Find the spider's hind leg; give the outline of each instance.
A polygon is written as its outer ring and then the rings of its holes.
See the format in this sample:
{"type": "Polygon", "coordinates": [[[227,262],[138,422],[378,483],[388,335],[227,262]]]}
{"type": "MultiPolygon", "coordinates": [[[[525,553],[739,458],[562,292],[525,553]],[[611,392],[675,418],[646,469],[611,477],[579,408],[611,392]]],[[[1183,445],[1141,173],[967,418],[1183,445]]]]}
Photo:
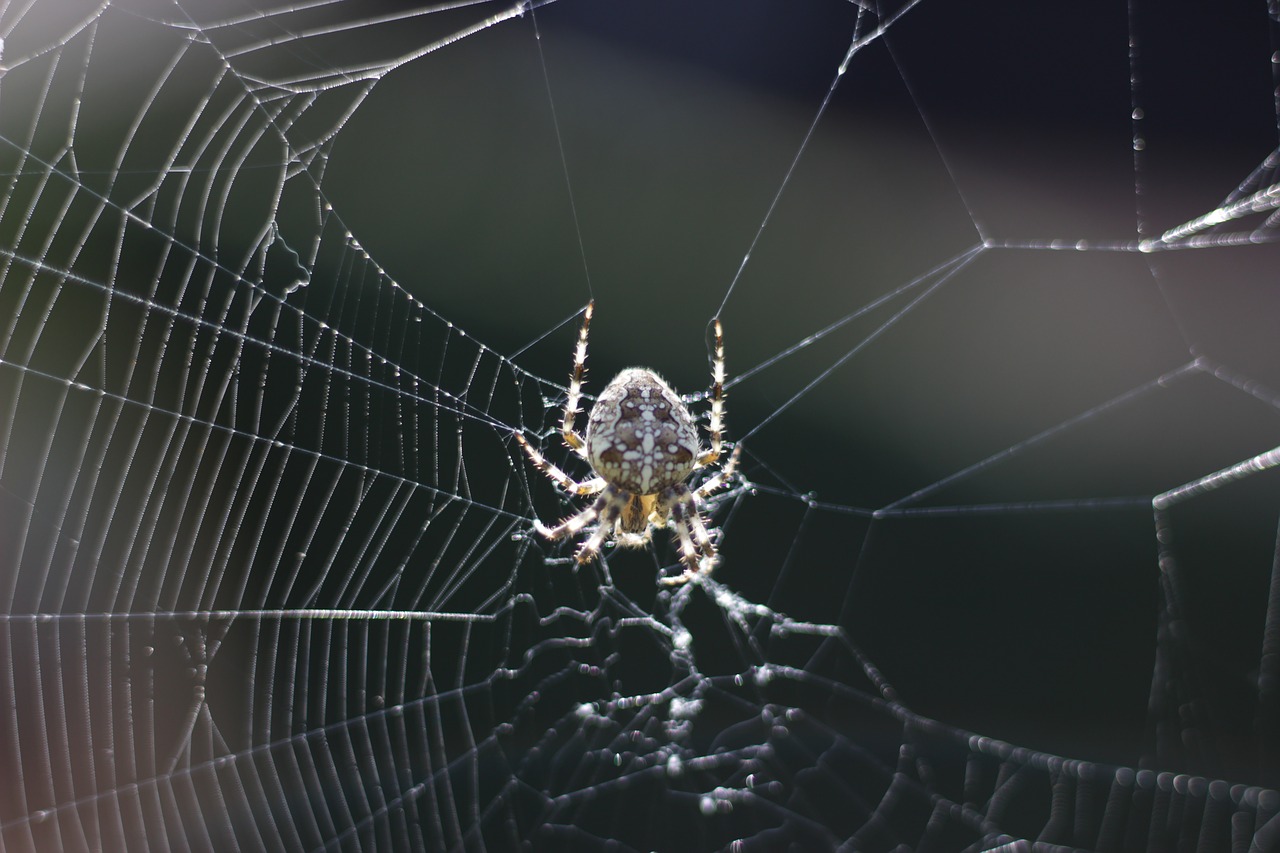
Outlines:
{"type": "Polygon", "coordinates": [[[734,476],[740,457],[741,445],[736,445],[733,450],[728,460],[720,471],[706,481],[692,493],[697,500],[703,499],[722,487],[734,476]]]}
{"type": "MultiPolygon", "coordinates": [[[[598,515],[599,520],[596,528],[588,538],[584,540],[575,553],[575,558],[581,565],[599,554],[604,542],[610,535],[620,514],[626,506],[628,494],[612,486],[607,486],[592,508],[593,515],[598,515]]],[[[576,529],[584,528],[585,522],[576,529]]]]}
{"type": "Polygon", "coordinates": [[[697,509],[692,493],[684,485],[674,487],[669,503],[671,514],[681,552],[681,560],[685,565],[685,571],[679,576],[660,579],[664,585],[677,585],[685,583],[700,574],[709,574],[715,567],[718,561],[715,547],[697,509]]]}

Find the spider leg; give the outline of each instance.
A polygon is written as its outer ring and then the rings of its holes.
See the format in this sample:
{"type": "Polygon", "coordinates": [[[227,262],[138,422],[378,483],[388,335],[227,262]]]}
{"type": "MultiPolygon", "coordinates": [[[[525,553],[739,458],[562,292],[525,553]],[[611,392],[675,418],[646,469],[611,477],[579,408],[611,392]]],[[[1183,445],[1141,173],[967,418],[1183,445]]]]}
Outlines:
{"type": "Polygon", "coordinates": [[[684,486],[671,487],[675,493],[670,501],[671,514],[682,553],[681,559],[686,568],[680,576],[660,579],[664,585],[679,585],[687,582],[699,574],[709,574],[716,565],[716,551],[710,536],[698,512],[691,492],[684,486]]]}
{"type": "Polygon", "coordinates": [[[740,452],[740,445],[734,448],[727,462],[717,474],[706,481],[697,489],[692,492],[695,499],[703,499],[721,487],[733,476],[739,460],[740,452]]]}
{"type": "Polygon", "coordinates": [[[626,505],[628,498],[626,493],[610,485],[591,508],[599,515],[599,521],[595,530],[579,547],[575,553],[575,560],[582,565],[599,554],[600,549],[612,530],[620,514],[626,505]]]}
{"type": "Polygon", "coordinates": [[[713,365],[713,381],[711,393],[711,409],[709,422],[710,448],[699,456],[696,462],[696,467],[700,468],[714,463],[721,455],[724,412],[724,398],[725,364],[722,326],[718,318],[714,321],[715,343],[715,355],[713,365]]]}
{"type": "Polygon", "coordinates": [[[515,438],[528,455],[536,468],[567,492],[573,495],[583,496],[595,494],[603,490],[606,482],[598,476],[580,483],[574,480],[566,474],[558,467],[544,458],[540,452],[533,448],[521,434],[515,433],[515,438]]]}
{"type": "Polygon", "coordinates": [[[534,524],[535,530],[544,537],[551,540],[557,540],[577,533],[587,526],[599,516],[606,498],[602,495],[595,503],[576,514],[563,520],[554,527],[548,527],[542,524],[540,520],[535,519],[534,524]]]}
{"type": "Polygon", "coordinates": [[[555,540],[574,535],[598,519],[596,529],[579,547],[574,554],[578,563],[585,563],[598,554],[604,542],[613,528],[621,511],[626,505],[628,498],[626,493],[611,486],[606,488],[593,504],[575,515],[565,519],[555,527],[548,528],[535,518],[534,529],[545,538],[555,540]]]}
{"type": "Polygon", "coordinates": [[[565,445],[586,458],[585,441],[574,429],[575,418],[579,410],[582,384],[586,371],[585,366],[589,325],[592,317],[594,303],[592,299],[588,304],[585,310],[576,348],[574,366],[571,375],[568,396],[563,412],[561,431],[565,445]]]}

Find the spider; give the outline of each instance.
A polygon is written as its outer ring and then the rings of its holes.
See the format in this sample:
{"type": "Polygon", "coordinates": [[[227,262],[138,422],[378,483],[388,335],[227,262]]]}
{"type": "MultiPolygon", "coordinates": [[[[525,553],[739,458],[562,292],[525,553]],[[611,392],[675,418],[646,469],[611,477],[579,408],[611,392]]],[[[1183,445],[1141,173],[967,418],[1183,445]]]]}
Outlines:
{"type": "Polygon", "coordinates": [[[584,380],[589,326],[593,311],[593,301],[585,310],[560,431],[567,446],[590,463],[594,476],[578,483],[541,455],[517,432],[515,437],[535,467],[572,496],[600,495],[589,507],[549,528],[535,519],[535,530],[552,541],[576,534],[595,521],[595,530],[580,544],[574,556],[580,565],[593,559],[610,538],[623,547],[642,547],[650,541],[653,528],[673,524],[685,570],[681,575],[661,578],[664,584],[677,585],[711,571],[717,563],[716,549],[700,514],[700,502],[727,482],[737,466],[739,450],[736,446],[722,470],[694,490],[685,484],[692,472],[713,465],[721,457],[724,405],[724,349],[721,323],[715,320],[715,353],[709,425],[710,448],[702,449],[695,418],[670,386],[651,369],[634,367],[621,371],[603,390],[590,412],[585,437],[574,430],[584,380]]]}

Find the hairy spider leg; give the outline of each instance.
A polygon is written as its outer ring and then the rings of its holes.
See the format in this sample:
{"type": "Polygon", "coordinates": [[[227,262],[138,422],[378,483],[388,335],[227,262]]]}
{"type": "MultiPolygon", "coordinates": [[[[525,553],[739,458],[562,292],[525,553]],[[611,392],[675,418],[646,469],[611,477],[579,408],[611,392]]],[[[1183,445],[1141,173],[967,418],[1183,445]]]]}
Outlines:
{"type": "Polygon", "coordinates": [[[728,460],[719,472],[702,484],[692,493],[696,499],[705,498],[723,486],[733,476],[739,461],[741,446],[735,446],[728,460]]]}
{"type": "Polygon", "coordinates": [[[604,489],[606,484],[604,479],[597,476],[583,482],[575,481],[554,464],[548,461],[519,433],[514,433],[515,438],[528,455],[537,469],[552,480],[569,494],[579,496],[585,496],[598,493],[604,489]]]}
{"type": "Polygon", "coordinates": [[[554,540],[576,533],[589,524],[598,516],[597,508],[600,502],[598,499],[597,502],[586,508],[576,515],[568,518],[552,528],[543,525],[540,520],[535,518],[534,523],[535,530],[541,535],[548,539],[554,540]]]}
{"type": "Polygon", "coordinates": [[[679,585],[687,582],[698,574],[708,574],[714,568],[716,561],[715,547],[695,505],[692,494],[682,483],[667,489],[663,503],[669,505],[674,525],[682,553],[681,559],[686,568],[682,574],[673,578],[661,578],[663,585],[679,585]]]}
{"type": "Polygon", "coordinates": [[[598,518],[597,525],[591,536],[583,541],[575,553],[575,560],[580,564],[585,563],[598,554],[608,534],[628,500],[628,494],[612,486],[607,486],[604,491],[593,504],[576,515],[566,519],[554,528],[547,528],[535,519],[535,530],[548,539],[558,539],[574,535],[598,518]]]}
{"type": "Polygon", "coordinates": [[[587,539],[583,541],[575,553],[575,560],[582,565],[599,554],[604,542],[615,525],[621,513],[630,499],[629,493],[609,484],[591,508],[598,514],[599,520],[597,527],[587,539]]]}
{"type": "Polygon", "coordinates": [[[682,552],[682,559],[687,569],[679,576],[659,579],[662,584],[672,586],[684,584],[699,574],[709,574],[718,562],[717,553],[712,540],[697,508],[697,502],[723,486],[734,475],[740,456],[740,446],[736,446],[721,471],[693,491],[681,486],[684,495],[675,494],[670,497],[671,505],[669,511],[673,519],[682,552]],[[699,562],[698,552],[706,556],[699,562]]]}
{"type": "Polygon", "coordinates": [[[713,365],[713,382],[711,394],[712,403],[709,422],[710,448],[699,456],[696,462],[696,467],[701,468],[714,463],[721,455],[724,412],[724,396],[723,387],[725,379],[725,362],[722,326],[718,318],[714,322],[715,346],[715,355],[713,365]]]}
{"type": "Polygon", "coordinates": [[[591,300],[585,310],[576,348],[574,366],[571,374],[568,396],[563,413],[561,432],[566,445],[583,457],[587,456],[584,439],[574,430],[575,419],[579,409],[583,381],[586,371],[585,364],[587,353],[588,332],[595,301],[591,300]]]}
{"type": "Polygon", "coordinates": [[[598,519],[598,523],[591,536],[584,540],[574,554],[578,563],[585,563],[598,554],[607,536],[629,499],[628,493],[611,485],[606,487],[594,503],[577,514],[566,519],[551,529],[535,519],[534,525],[537,532],[546,538],[554,540],[574,535],[598,519]]]}
{"type": "Polygon", "coordinates": [[[563,520],[554,527],[547,527],[535,518],[534,522],[535,530],[541,535],[548,539],[554,540],[575,534],[580,531],[596,519],[605,503],[605,498],[602,494],[595,502],[578,513],[563,520]]]}

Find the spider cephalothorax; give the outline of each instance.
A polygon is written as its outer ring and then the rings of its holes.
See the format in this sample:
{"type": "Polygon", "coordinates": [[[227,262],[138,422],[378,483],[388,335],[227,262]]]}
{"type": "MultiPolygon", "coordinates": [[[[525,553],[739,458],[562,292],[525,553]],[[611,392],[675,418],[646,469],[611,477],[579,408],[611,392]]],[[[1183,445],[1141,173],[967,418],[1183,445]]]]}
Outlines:
{"type": "Polygon", "coordinates": [[[710,449],[702,449],[695,418],[668,384],[648,368],[628,368],[617,375],[600,394],[589,415],[585,438],[574,430],[585,367],[588,332],[594,304],[587,305],[560,430],[566,444],[590,463],[596,476],[579,484],[546,459],[519,434],[515,436],[537,468],[572,495],[600,495],[592,505],[550,529],[535,520],[537,532],[552,540],[574,535],[596,521],[596,528],[578,548],[575,557],[582,564],[597,555],[605,541],[612,538],[622,546],[637,547],[648,543],[653,527],[673,523],[686,569],[680,577],[662,579],[665,584],[681,584],[699,573],[709,573],[715,566],[717,552],[699,511],[702,500],[727,481],[737,464],[737,447],[722,470],[692,491],[685,482],[693,471],[712,465],[720,458],[722,446],[724,362],[723,337],[720,322],[715,320],[715,354],[709,428],[710,449]]]}

